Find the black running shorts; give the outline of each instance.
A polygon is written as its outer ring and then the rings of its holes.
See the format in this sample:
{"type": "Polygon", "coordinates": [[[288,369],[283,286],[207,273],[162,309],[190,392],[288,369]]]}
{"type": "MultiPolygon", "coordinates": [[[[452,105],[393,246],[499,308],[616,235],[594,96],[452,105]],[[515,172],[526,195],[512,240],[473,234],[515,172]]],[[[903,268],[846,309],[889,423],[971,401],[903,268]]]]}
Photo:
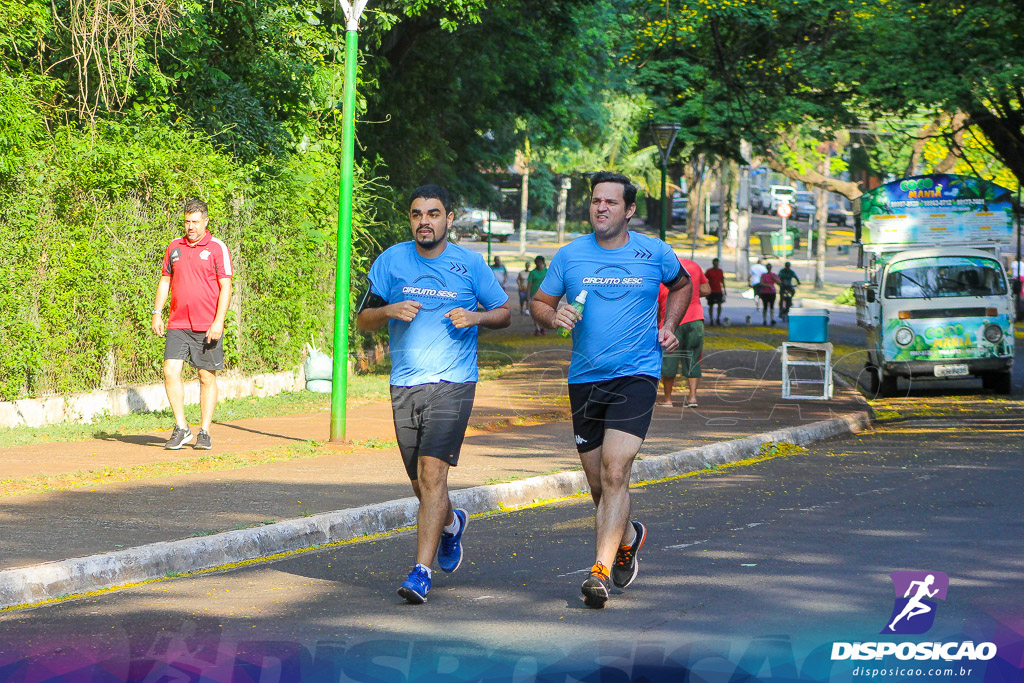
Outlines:
{"type": "Polygon", "coordinates": [[[224,365],[223,336],[214,342],[206,342],[206,331],[195,331],[184,329],[167,329],[165,336],[165,343],[164,360],[180,359],[188,361],[193,367],[214,372],[222,370],[224,365]]]}
{"type": "Polygon", "coordinates": [[[418,385],[409,387],[391,385],[391,394],[396,438],[409,478],[414,481],[418,478],[417,465],[419,457],[434,457],[456,467],[475,397],[476,383],[455,383],[442,381],[438,383],[418,385]]]}
{"type": "Polygon", "coordinates": [[[572,384],[568,386],[574,434],[578,452],[584,453],[602,446],[606,429],[615,429],[645,439],[651,421],[658,388],[658,378],[636,374],[599,382],[572,384]]]}

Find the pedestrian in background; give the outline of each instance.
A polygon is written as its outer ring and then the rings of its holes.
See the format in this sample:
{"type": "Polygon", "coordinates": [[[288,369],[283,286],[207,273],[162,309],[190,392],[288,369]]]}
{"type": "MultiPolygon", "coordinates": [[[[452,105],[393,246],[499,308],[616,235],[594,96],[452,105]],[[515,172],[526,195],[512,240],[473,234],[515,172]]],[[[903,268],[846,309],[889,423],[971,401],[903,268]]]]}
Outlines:
{"type": "Polygon", "coordinates": [[[575,442],[595,505],[596,546],[594,563],[581,588],[586,605],[600,609],[609,598],[609,580],[622,589],[631,584],[638,572],[637,554],[646,539],[646,527],[638,521],[631,521],[629,482],[632,463],[646,437],[657,396],[662,350],[673,351],[678,344],[674,332],[690,299],[690,280],[669,246],[661,240],[627,230],[626,225],[635,212],[636,187],[622,174],[599,172],[591,176],[590,220],[594,231],[560,248],[531,304],[531,314],[538,326],[572,330],[572,358],[569,369],[568,386],[575,442]],[[668,286],[666,321],[660,330],[657,326],[658,283],[668,286]],[[585,289],[588,293],[582,318],[569,302],[555,309],[563,295],[572,303],[585,289]]]}
{"type": "MultiPolygon", "coordinates": [[[[664,407],[672,407],[672,394],[676,376],[680,375],[687,380],[688,393],[685,403],[686,407],[697,407],[697,392],[699,381],[702,375],[700,364],[704,335],[704,318],[701,297],[710,296],[711,284],[698,264],[691,260],[680,258],[680,263],[690,277],[692,285],[692,295],[681,321],[674,332],[679,344],[675,351],[663,353],[661,374],[664,396],[660,405],[664,407]]],[[[659,294],[659,326],[663,324],[667,302],[668,288],[662,285],[659,294]]]]}
{"type": "Polygon", "coordinates": [[[528,312],[526,310],[529,300],[530,293],[529,274],[531,269],[531,265],[530,261],[526,261],[524,265],[524,270],[520,271],[517,277],[517,284],[519,296],[520,313],[524,315],[528,312]]]}
{"type": "Polygon", "coordinates": [[[801,283],[795,271],[791,266],[791,262],[784,262],[784,267],[779,271],[778,276],[780,283],[780,293],[785,292],[791,295],[795,295],[796,289],[793,283],[795,282],[798,287],[801,283]]]}
{"type": "MultiPolygon", "coordinates": [[[[756,310],[761,302],[758,295],[761,277],[767,270],[764,257],[759,257],[756,263],[751,266],[749,272],[749,284],[753,295],[756,310]]],[[[749,316],[748,321],[749,324],[749,316]]]]}
{"type": "Polygon", "coordinates": [[[493,259],[493,264],[490,268],[503,289],[507,283],[508,275],[506,267],[502,263],[500,257],[496,256],[493,259]]]}
{"type": "Polygon", "coordinates": [[[712,267],[706,270],[704,274],[710,288],[706,298],[708,306],[708,325],[721,325],[721,317],[722,305],[726,298],[725,275],[724,271],[719,267],[719,259],[715,258],[712,262],[712,267]],[[718,310],[717,316],[714,315],[714,308],[717,304],[718,310]]]}
{"type": "Polygon", "coordinates": [[[772,272],[772,266],[769,262],[766,266],[766,272],[761,275],[757,291],[762,304],[763,325],[768,325],[768,317],[770,313],[772,327],[776,324],[774,307],[777,295],[776,286],[781,285],[781,281],[778,275],[772,272]]]}
{"type": "Polygon", "coordinates": [[[224,368],[223,340],[224,326],[231,295],[233,271],[230,251],[224,242],[212,236],[208,229],[209,217],[207,204],[199,199],[189,199],[184,206],[184,235],[170,242],[165,251],[161,276],[155,296],[151,325],[155,335],[164,336],[166,331],[163,370],[165,389],[176,424],[164,448],[178,450],[195,439],[194,449],[212,449],[210,431],[217,400],[216,372],[224,368]],[[185,359],[197,370],[200,384],[200,404],[201,422],[198,434],[194,436],[185,418],[183,369],[185,359]],[[165,330],[162,312],[170,293],[170,310],[165,330]]]}
{"type": "Polygon", "coordinates": [[[410,198],[409,220],[412,240],[389,247],[370,267],[368,288],[355,321],[360,331],[369,332],[388,324],[392,369],[390,379],[394,422],[398,446],[414,492],[419,501],[415,565],[397,592],[413,605],[425,603],[432,583],[432,563],[436,552],[441,570],[454,573],[463,560],[462,538],[468,522],[467,511],[451,506],[447,481],[449,468],[457,465],[474,399],[478,377],[477,356],[478,325],[493,329],[508,327],[511,317],[508,297],[479,254],[447,240],[454,217],[450,193],[435,184],[415,189],[410,198]]]}
{"type": "MultiPolygon", "coordinates": [[[[531,302],[537,293],[548,272],[545,257],[538,255],[535,259],[535,269],[528,274],[529,294],[531,302]]],[[[535,329],[534,336],[546,335],[546,330],[539,325],[535,324],[535,329]]]]}

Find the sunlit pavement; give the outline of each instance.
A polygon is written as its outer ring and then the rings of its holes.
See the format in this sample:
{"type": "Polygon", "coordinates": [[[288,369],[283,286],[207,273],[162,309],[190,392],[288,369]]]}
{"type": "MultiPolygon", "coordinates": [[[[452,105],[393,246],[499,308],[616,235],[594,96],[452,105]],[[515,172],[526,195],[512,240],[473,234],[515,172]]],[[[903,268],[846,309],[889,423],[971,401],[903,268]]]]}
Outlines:
{"type": "MultiPolygon", "coordinates": [[[[364,542],[213,575],[164,581],[122,592],[1,616],[0,672],[8,679],[31,680],[30,671],[108,672],[113,681],[130,672],[138,680],[180,680],[171,674],[227,681],[281,675],[281,680],[474,680],[486,677],[521,680],[579,680],[600,665],[626,676],[661,674],[700,680],[759,673],[759,680],[794,680],[794,672],[817,673],[815,680],[848,680],[856,661],[829,661],[832,642],[875,641],[893,614],[894,589],[889,574],[901,570],[938,571],[949,576],[948,595],[937,603],[934,625],[927,636],[896,636],[905,639],[994,641],[1008,658],[1024,641],[1024,525],[1018,511],[1023,480],[1024,418],[935,418],[885,423],[874,431],[768,461],[645,486],[633,492],[634,514],[650,528],[636,584],[614,595],[602,612],[584,608],[577,589],[592,558],[592,504],[585,497],[521,512],[473,519],[465,537],[467,559],[455,575],[437,574],[426,606],[408,606],[394,592],[407,570],[415,539],[411,534],[364,542]]],[[[971,665],[968,677],[938,676],[935,680],[983,680],[986,671],[1020,674],[1020,662],[1000,658],[971,665]]]]}

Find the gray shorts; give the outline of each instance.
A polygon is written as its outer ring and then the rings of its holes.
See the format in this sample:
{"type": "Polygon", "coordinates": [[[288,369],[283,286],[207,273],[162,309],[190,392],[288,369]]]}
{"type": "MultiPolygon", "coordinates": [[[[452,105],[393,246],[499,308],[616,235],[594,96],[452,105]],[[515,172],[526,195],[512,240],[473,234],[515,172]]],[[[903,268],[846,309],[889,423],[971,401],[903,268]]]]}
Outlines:
{"type": "Polygon", "coordinates": [[[166,329],[164,360],[180,359],[186,360],[195,368],[215,372],[222,369],[224,364],[223,337],[211,343],[206,342],[206,332],[181,329],[166,329]]]}
{"type": "Polygon", "coordinates": [[[476,382],[456,383],[443,381],[438,383],[412,386],[391,386],[392,405],[397,442],[410,480],[418,480],[418,461],[421,456],[437,458],[456,467],[475,396],[476,382]]]}

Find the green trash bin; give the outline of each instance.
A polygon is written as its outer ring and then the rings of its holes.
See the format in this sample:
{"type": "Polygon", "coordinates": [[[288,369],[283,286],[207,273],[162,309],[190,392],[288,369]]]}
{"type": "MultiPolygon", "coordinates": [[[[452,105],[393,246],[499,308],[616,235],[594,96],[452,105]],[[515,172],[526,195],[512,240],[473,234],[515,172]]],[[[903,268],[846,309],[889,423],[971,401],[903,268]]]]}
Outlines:
{"type": "Polygon", "coordinates": [[[794,251],[795,247],[795,242],[793,233],[787,229],[786,232],[779,230],[771,232],[771,244],[774,255],[778,257],[783,257],[791,255],[794,251]]]}

